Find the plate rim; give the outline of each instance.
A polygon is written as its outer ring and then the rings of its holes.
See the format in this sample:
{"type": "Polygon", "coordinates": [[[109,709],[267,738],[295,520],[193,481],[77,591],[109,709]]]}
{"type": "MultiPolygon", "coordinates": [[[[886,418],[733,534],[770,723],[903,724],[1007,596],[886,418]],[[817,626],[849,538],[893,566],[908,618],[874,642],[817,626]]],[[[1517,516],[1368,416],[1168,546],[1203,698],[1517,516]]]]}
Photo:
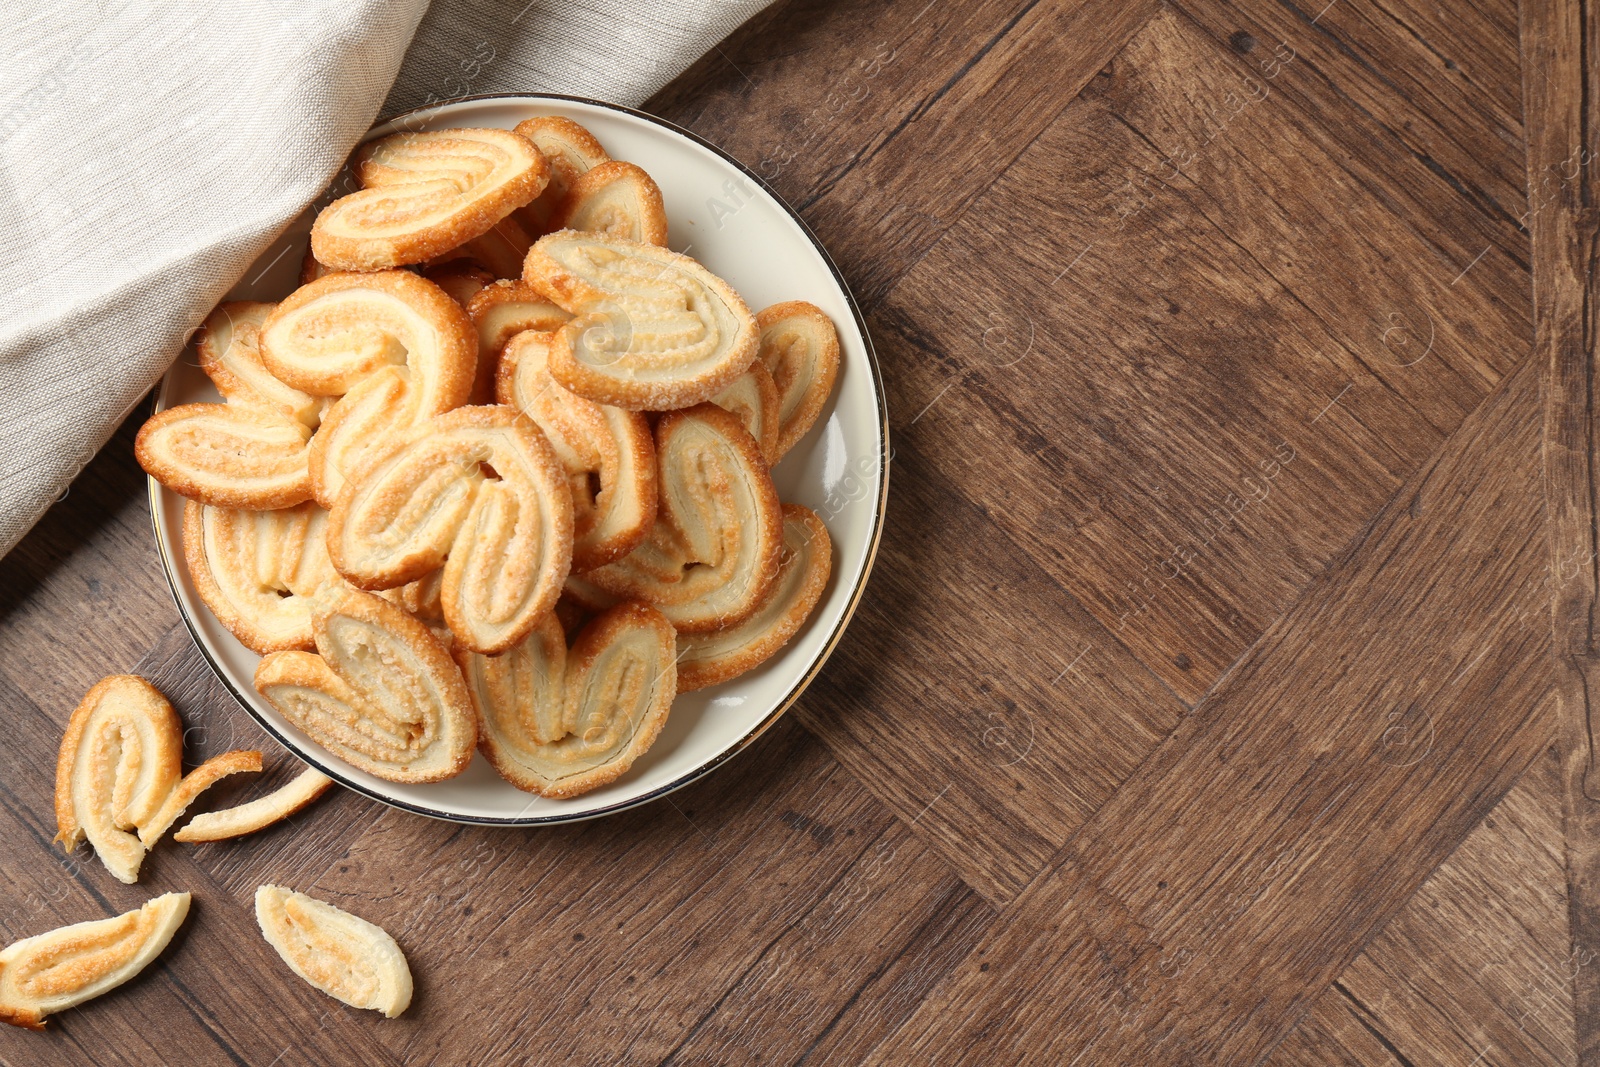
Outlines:
{"type": "MultiPolygon", "coordinates": [[[[667,119],[631,107],[576,95],[547,93],[497,93],[472,95],[402,111],[370,127],[361,142],[407,118],[434,113],[461,104],[483,101],[564,101],[618,112],[666,129],[706,149],[754,181],[780,205],[818,252],[846,301],[864,345],[879,416],[880,486],[861,573],[838,621],[814,660],[772,711],[723,752],[677,778],[642,795],[599,808],[576,813],[533,816],[467,816],[387,796],[344,775],[338,768],[308,756],[251,706],[250,698],[239,691],[216,662],[180,597],[175,578],[176,566],[166,543],[161,503],[162,484],[147,474],[147,490],[153,535],[171,596],[197,650],[214,676],[247,714],[295,758],[325,774],[344,787],[393,808],[429,818],[466,825],[529,827],[569,824],[612,815],[651,803],[706,777],[747,748],[779,721],[808,689],[837,648],[862,599],[876,561],[885,522],[892,457],[886,389],[873,341],[858,301],[830,253],[800,214],[757,172],[700,135],[667,119]]],[[[154,410],[162,410],[173,371],[168,369],[155,393],[154,410]]]]}

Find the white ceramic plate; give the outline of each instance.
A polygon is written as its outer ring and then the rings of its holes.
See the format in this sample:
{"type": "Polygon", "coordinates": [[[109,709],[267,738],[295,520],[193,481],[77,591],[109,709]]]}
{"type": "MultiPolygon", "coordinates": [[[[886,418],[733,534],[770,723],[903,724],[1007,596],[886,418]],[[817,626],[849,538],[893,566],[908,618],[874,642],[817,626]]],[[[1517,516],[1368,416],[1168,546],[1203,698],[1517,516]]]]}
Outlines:
{"type": "MultiPolygon", "coordinates": [[[[878,544],[887,489],[887,424],[881,379],[859,310],[833,263],[802,221],[751,172],[697,136],[643,113],[571,97],[510,96],[472,99],[408,114],[372,131],[371,138],[397,131],[462,126],[510,128],[532,114],[561,114],[587,126],[612,156],[644,166],[663,190],[673,249],[692,255],[735,286],[753,310],[789,299],[808,299],[830,315],[839,331],[843,360],[834,395],[818,424],[773,471],[781,499],[811,507],[824,519],[834,543],[833,569],[829,587],[810,621],[780,653],[757,669],[729,682],[676,698],[666,727],[650,751],[616,782],[575,799],[555,801],[521,792],[499,778],[480,754],[459,778],[431,785],[398,785],[353,769],[311,742],[256,693],[251,683],[258,656],[240,644],[203,605],[182,562],[182,498],[149,481],[156,538],[176,601],[200,648],[227,687],[266,729],[301,757],[352,789],[407,811],[460,822],[527,825],[584,819],[646,803],[703,776],[749,744],[773,723],[805,689],[836,644],[861,595],[878,544]]],[[[309,212],[261,257],[231,294],[234,299],[278,300],[294,289],[312,222],[309,212]]],[[[175,366],[160,388],[157,407],[219,399],[189,350],[175,366]]]]}

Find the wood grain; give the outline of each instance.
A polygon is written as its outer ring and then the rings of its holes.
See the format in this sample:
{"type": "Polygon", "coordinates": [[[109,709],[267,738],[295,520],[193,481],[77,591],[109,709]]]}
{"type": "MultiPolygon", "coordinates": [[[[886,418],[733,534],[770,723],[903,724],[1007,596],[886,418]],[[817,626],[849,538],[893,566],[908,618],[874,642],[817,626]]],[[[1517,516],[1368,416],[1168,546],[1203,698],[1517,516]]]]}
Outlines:
{"type": "MultiPolygon", "coordinates": [[[[1566,853],[1572,939],[1580,959],[1600,953],[1600,781],[1596,768],[1595,680],[1600,679],[1600,649],[1595,628],[1596,605],[1600,603],[1600,539],[1597,535],[1595,363],[1597,301],[1595,183],[1597,75],[1591,65],[1600,39],[1600,22],[1588,6],[1533,1],[1523,7],[1522,39],[1529,132],[1527,176],[1533,249],[1537,354],[1546,374],[1545,467],[1550,549],[1546,579],[1552,598],[1556,665],[1565,751],[1566,853]]],[[[1600,976],[1588,965],[1574,975],[1579,1063],[1600,1064],[1600,976]]]]}
{"type": "Polygon", "coordinates": [[[1357,1063],[1569,1065],[1576,1062],[1573,1025],[1573,977],[1590,964],[1568,941],[1566,874],[1561,844],[1564,800],[1563,749],[1553,738],[1519,782],[1313,1007],[1306,1020],[1268,1059],[1270,1065],[1357,1063]]]}
{"type": "Polygon", "coordinates": [[[219,786],[200,808],[246,799],[296,770],[212,677],[176,616],[154,553],[129,424],[0,570],[0,701],[13,728],[0,752],[0,937],[122,910],[167,887],[196,892],[191,929],[136,983],[54,1020],[50,1035],[0,1033],[0,1063],[803,1063],[1061,1063],[1559,1064],[1600,1061],[1596,836],[1586,678],[1594,659],[1593,280],[1592,131],[1594,20],[1587,8],[1500,0],[1454,9],[1411,1],[1229,2],[782,0],[739,30],[648,105],[743,158],[819,232],[864,305],[886,376],[897,455],[885,538],[868,595],[835,657],[789,718],[715,776],[656,804],[598,822],[531,833],[431,823],[339,791],[282,825],[242,841],[157,848],[138,887],[116,884],[86,849],[69,860],[51,846],[50,774],[65,715],[103,673],[137,669],[173,696],[189,728],[188,759],[260,744],[269,773],[219,786]],[[290,975],[256,934],[250,895],[265,880],[315,892],[391,929],[409,954],[419,987],[413,1010],[392,1022],[342,1008],[290,975]],[[1548,670],[1552,596],[1561,672],[1548,670]]]}
{"type": "Polygon", "coordinates": [[[1249,1063],[1271,1049],[1515,780],[1549,736],[1554,712],[1543,611],[1538,368],[1529,362],[1512,374],[1381,516],[1356,548],[1325,575],[1062,851],[1055,866],[1013,902],[1004,925],[989,936],[868,1062],[915,1062],[945,1049],[953,1063],[1051,1062],[1249,1063]]]}

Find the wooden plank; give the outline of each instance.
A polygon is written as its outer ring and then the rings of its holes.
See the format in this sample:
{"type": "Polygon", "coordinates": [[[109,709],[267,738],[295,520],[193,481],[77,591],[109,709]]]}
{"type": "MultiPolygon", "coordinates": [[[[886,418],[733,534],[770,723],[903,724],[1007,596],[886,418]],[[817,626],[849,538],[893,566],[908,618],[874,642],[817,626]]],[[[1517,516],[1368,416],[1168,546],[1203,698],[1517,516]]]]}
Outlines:
{"type": "MultiPolygon", "coordinates": [[[[1359,1031],[1387,1054],[1376,1062],[1567,1066],[1576,1063],[1573,1023],[1573,978],[1592,962],[1568,941],[1566,877],[1562,837],[1564,797],[1563,749],[1553,738],[1516,786],[1320,999],[1296,1034],[1309,1027],[1326,1031],[1339,1019],[1357,1023],[1338,1031],[1348,1037],[1359,1031]]],[[[1305,1063],[1306,1037],[1291,1036],[1268,1061],[1278,1066],[1305,1063]]]]}
{"type": "MultiPolygon", "coordinates": [[[[1326,120],[1271,92],[1219,132],[1208,109],[1260,71],[1257,61],[1224,54],[1179,17],[1166,12],[1149,23],[1118,59],[1116,76],[1098,80],[891,293],[888,300],[891,410],[902,412],[898,438],[932,455],[960,457],[958,486],[1186,701],[1195,701],[1330,560],[1484,393],[1527,339],[1526,309],[1511,309],[1528,278],[1514,263],[1489,255],[1452,287],[1474,252],[1450,260],[1420,229],[1454,229],[1473,206],[1443,202],[1430,220],[1396,214],[1397,186],[1437,181],[1414,161],[1411,176],[1378,174],[1351,163],[1312,132],[1326,120]],[[1175,154],[1186,160],[1184,173],[1149,193],[1130,192],[1127,173],[1154,175],[1175,154]],[[1464,289],[1480,269],[1503,294],[1496,303],[1464,289]],[[1011,237],[1020,219],[1051,235],[1036,241],[1011,237]],[[963,299],[948,299],[955,278],[963,299]]],[[[1323,110],[1359,126],[1330,99],[1323,110]]]]}
{"type": "Polygon", "coordinates": [[[63,705],[68,713],[95,680],[118,669],[127,669],[179,619],[153,545],[144,478],[132,456],[132,439],[148,412],[142,403],[74,482],[68,492],[0,563],[0,671],[43,706],[63,705]]]}
{"type": "MultiPolygon", "coordinates": [[[[19,905],[0,916],[0,931],[7,941],[57,925],[123,912],[162,892],[185,889],[194,895],[190,918],[159,961],[128,986],[54,1019],[45,1035],[0,1027],[0,1062],[22,1064],[49,1062],[134,1063],[273,1063],[281,1065],[396,1062],[373,1043],[373,1031],[385,1022],[373,1013],[353,1012],[294,977],[259,933],[253,911],[253,885],[234,893],[211,879],[190,850],[168,839],[146,858],[137,886],[118,883],[85,846],[68,857],[50,842],[55,832],[53,801],[55,754],[71,708],[42,710],[15,684],[0,678],[0,699],[7,711],[8,742],[0,748],[0,795],[10,817],[0,821],[0,849],[8,858],[3,870],[19,905]]],[[[365,901],[360,913],[382,924],[389,921],[381,906],[365,901]]]]}
{"type": "Polygon", "coordinates": [[[799,719],[825,739],[837,758],[884,800],[990,901],[1000,905],[1015,895],[1178,721],[1181,704],[1075,601],[1012,543],[990,516],[971,506],[919,448],[900,446],[895,461],[895,491],[869,595],[852,624],[851,636],[796,708],[799,719]]]}
{"type": "MultiPolygon", "coordinates": [[[[1536,351],[1545,371],[1545,481],[1550,549],[1546,579],[1552,602],[1557,684],[1562,712],[1562,741],[1565,752],[1565,833],[1571,938],[1580,959],[1600,953],[1600,780],[1596,767],[1596,682],[1600,680],[1600,647],[1594,617],[1600,601],[1600,537],[1596,537],[1597,505],[1595,370],[1596,321],[1600,311],[1596,280],[1597,236],[1595,154],[1600,81],[1591,65],[1600,43],[1600,18],[1586,6],[1535,0],[1522,6],[1522,37],[1528,133],[1527,166],[1535,296],[1536,351]]],[[[1580,967],[1573,978],[1579,1063],[1600,1065],[1600,966],[1580,967]]]]}
{"type": "MultiPolygon", "coordinates": [[[[1305,5],[1249,1],[1184,0],[1179,9],[1202,25],[1214,40],[1246,56],[1268,54],[1280,42],[1292,42],[1297,55],[1291,74],[1276,89],[1306,103],[1338,96],[1385,134],[1381,153],[1396,151],[1423,165],[1479,208],[1485,218],[1513,224],[1485,234],[1514,255],[1520,250],[1509,240],[1526,205],[1517,4],[1509,0],[1442,6],[1419,0],[1386,0],[1382,3],[1319,0],[1305,5]]],[[[1364,132],[1336,121],[1322,124],[1320,133],[1370,162],[1375,148],[1364,132]]]]}
{"type": "Polygon", "coordinates": [[[868,1062],[891,1064],[926,1060],[937,1049],[943,1062],[1253,1062],[1273,1047],[1518,778],[1553,729],[1542,568],[1539,370],[1531,361],[1514,372],[1382,514],[1362,541],[1327,573],[1064,849],[1056,865],[1010,906],[1005,927],[990,935],[868,1062]]]}
{"type": "Polygon", "coordinates": [[[1053,3],[992,1],[970,4],[868,4],[844,7],[814,3],[785,4],[769,18],[745,28],[646,107],[687,124],[751,166],[804,214],[846,273],[857,296],[870,306],[1023,150],[1157,8],[1155,0],[1075,0],[1053,3]]]}
{"type": "Polygon", "coordinates": [[[924,961],[911,983],[925,987],[946,962],[961,955],[992,913],[796,724],[784,723],[718,774],[659,803],[601,821],[536,832],[454,826],[387,811],[354,838],[348,855],[314,881],[314,892],[336,903],[383,902],[403,943],[417,945],[427,974],[415,1008],[380,1036],[404,1063],[446,1061],[455,1049],[471,1047],[478,1062],[498,1062],[531,1045],[560,1062],[792,1062],[820,1039],[871,1045],[905,1012],[878,971],[906,955],[924,961]],[[747,1013],[758,1010],[772,1025],[748,1026],[747,1013]]]}

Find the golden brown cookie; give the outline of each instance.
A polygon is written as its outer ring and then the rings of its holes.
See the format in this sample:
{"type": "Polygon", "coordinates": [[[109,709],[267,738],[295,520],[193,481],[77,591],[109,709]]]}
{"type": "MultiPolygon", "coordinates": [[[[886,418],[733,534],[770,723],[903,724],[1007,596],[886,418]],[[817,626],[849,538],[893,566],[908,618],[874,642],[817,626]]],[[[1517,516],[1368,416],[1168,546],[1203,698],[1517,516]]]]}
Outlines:
{"type": "Polygon", "coordinates": [[[496,403],[498,368],[505,345],[516,334],[526,330],[549,332],[558,329],[572,317],[521,279],[497,282],[480,291],[468,305],[468,311],[477,331],[479,351],[478,376],[474,387],[473,403],[496,403]]]}
{"type": "Polygon", "coordinates": [[[334,201],[319,213],[312,228],[311,247],[316,260],[336,270],[373,271],[426,261],[488,232],[497,222],[541,194],[549,173],[540,151],[524,137],[501,129],[451,129],[416,133],[397,133],[360,147],[353,158],[353,167],[363,189],[334,201]]]}
{"type": "Polygon", "coordinates": [[[250,302],[231,302],[220,305],[207,319],[195,342],[202,367],[224,397],[224,402],[187,404],[160,411],[144,423],[135,441],[135,456],[147,473],[178,494],[222,507],[271,508],[294,506],[310,497],[309,443],[326,403],[286,384],[268,370],[259,352],[259,334],[274,305],[250,302]]]}
{"type": "Polygon", "coordinates": [[[110,918],[77,923],[17,941],[0,952],[0,1022],[36,1030],[44,1030],[46,1016],[64,1011],[106,993],[135,976],[159,956],[186,918],[191,898],[187,891],[159,895],[135,910],[110,918]]]}
{"type": "Polygon", "coordinates": [[[341,272],[300,288],[278,305],[260,331],[263,364],[279,379],[312,395],[340,397],[326,412],[308,453],[310,487],[317,502],[330,509],[348,473],[399,434],[439,413],[458,407],[468,399],[477,369],[476,333],[465,311],[437,285],[406,270],[362,274],[341,272]]]}
{"type": "Polygon", "coordinates": [[[330,753],[357,768],[390,781],[405,783],[435,782],[454,777],[466,768],[476,741],[476,721],[459,672],[446,651],[423,624],[383,598],[351,589],[329,586],[313,617],[317,654],[296,651],[273,653],[260,661],[254,679],[256,689],[295,726],[330,753]]]}
{"type": "Polygon", "coordinates": [[[760,334],[759,360],[771,373],[779,391],[781,426],[776,457],[781,458],[807,433],[821,413],[832,390],[839,370],[840,348],[836,329],[826,314],[812,304],[802,301],[792,301],[767,307],[757,317],[760,334]]]}
{"type": "Polygon", "coordinates": [[[571,497],[562,465],[537,427],[511,407],[465,407],[437,417],[413,431],[352,476],[331,511],[327,537],[332,563],[351,583],[366,589],[393,589],[443,568],[440,593],[443,617],[459,646],[483,652],[500,651],[516,643],[554,605],[570,567],[573,523],[571,497]]]}
{"type": "Polygon", "coordinates": [[[799,505],[785,504],[783,508],[784,526],[784,548],[777,578],[757,611],[742,623],[715,631],[679,636],[678,692],[686,692],[717,684],[749,671],[774,655],[793,637],[819,602],[831,572],[831,538],[818,515],[799,505]]]}
{"type": "Polygon", "coordinates": [[[549,181],[542,194],[516,213],[529,234],[538,237],[552,229],[548,221],[565,201],[568,190],[583,173],[608,161],[610,157],[587,129],[572,120],[555,116],[538,116],[519,123],[513,131],[533,142],[548,164],[549,181]]]}
{"type": "Polygon", "coordinates": [[[307,767],[295,778],[278,789],[245,804],[195,815],[187,825],[174,833],[174,840],[187,843],[211,842],[245,835],[258,831],[294,815],[325,793],[334,781],[315,768],[307,767]]]}
{"type": "Polygon", "coordinates": [[[539,239],[525,263],[525,279],[575,317],[558,332],[550,357],[550,373],[571,391],[597,402],[633,410],[661,411],[688,407],[713,397],[747,369],[756,357],[758,333],[754,318],[736,291],[693,259],[658,246],[566,229],[539,239]]]}
{"type": "Polygon", "coordinates": [[[480,749],[500,774],[518,788],[548,797],[569,798],[609,783],[627,771],[652,744],[666,721],[676,689],[676,632],[663,615],[644,604],[628,603],[612,608],[585,626],[569,651],[560,621],[549,615],[519,644],[497,656],[457,653],[480,720],[480,749]]]}
{"type": "Polygon", "coordinates": [[[311,599],[324,584],[341,581],[328,556],[324,537],[327,513],[311,501],[292,508],[264,511],[217,508],[190,500],[185,505],[183,535],[185,558],[196,589],[203,601],[240,642],[258,653],[314,647],[311,626],[311,599]]]}
{"type": "Polygon", "coordinates": [[[574,517],[573,571],[589,571],[627,555],[644,540],[655,520],[657,495],[655,454],[650,426],[642,414],[593,403],[570,392],[550,378],[546,362],[553,334],[529,329],[513,336],[501,357],[497,387],[499,400],[523,412],[541,428],[563,464],[572,493],[574,517]]]}
{"type": "Polygon", "coordinates": [[[408,1007],[413,993],[413,981],[406,959],[394,939],[380,927],[318,899],[277,885],[259,886],[255,899],[256,918],[264,937],[296,974],[319,990],[352,1007],[375,1010],[392,1019],[408,1007]]]}
{"type": "Polygon", "coordinates": [[[643,544],[618,562],[569,578],[566,591],[591,611],[601,609],[618,600],[640,600],[659,608],[681,633],[701,633],[739,624],[756,612],[778,574],[783,538],[781,508],[760,448],[734,415],[714,405],[707,404],[662,416],[656,428],[659,497],[657,521],[643,544]]]}
{"type": "Polygon", "coordinates": [[[774,380],[763,364],[756,362],[729,386],[711,398],[710,402],[738,416],[745,427],[757,441],[769,467],[777,461],[780,436],[780,396],[774,380]]]}
{"type": "Polygon", "coordinates": [[[550,216],[549,230],[571,229],[596,233],[665,247],[668,242],[668,224],[661,193],[657,185],[643,169],[631,163],[613,160],[599,164],[581,175],[567,189],[563,202],[550,216]]]}
{"type": "Polygon", "coordinates": [[[113,675],[94,685],[71,716],[58,757],[55,803],[58,828],[56,839],[69,852],[87,838],[109,871],[123,883],[135,883],[144,856],[199,793],[225,775],[262,769],[260,751],[232,751],[206,761],[185,776],[181,772],[183,726],[166,698],[144,679],[130,675],[113,675]]]}
{"type": "Polygon", "coordinates": [[[508,216],[495,224],[489,231],[438,257],[434,262],[438,264],[464,262],[485,270],[495,279],[520,278],[524,260],[533,240],[514,216],[508,216]]]}
{"type": "Polygon", "coordinates": [[[485,287],[497,280],[490,271],[467,259],[452,259],[437,265],[430,266],[422,271],[422,276],[439,287],[462,308],[466,309],[473,297],[485,287]]]}

